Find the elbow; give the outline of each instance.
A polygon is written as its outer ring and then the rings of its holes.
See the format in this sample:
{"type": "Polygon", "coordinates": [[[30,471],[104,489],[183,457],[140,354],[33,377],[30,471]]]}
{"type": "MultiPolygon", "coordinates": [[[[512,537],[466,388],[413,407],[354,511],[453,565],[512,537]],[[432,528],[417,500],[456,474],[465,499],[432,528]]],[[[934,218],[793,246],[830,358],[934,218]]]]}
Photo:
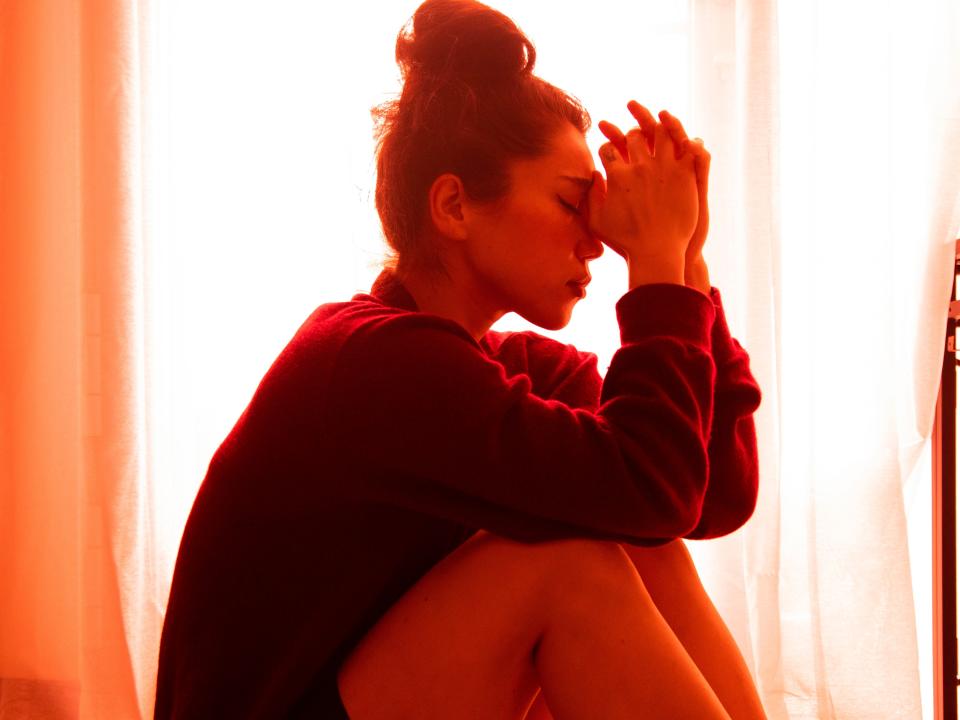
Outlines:
{"type": "Polygon", "coordinates": [[[748,494],[743,503],[734,511],[734,515],[736,522],[734,529],[738,529],[747,523],[753,515],[756,508],[758,498],[758,494],[755,489],[752,493],[748,494]]]}
{"type": "Polygon", "coordinates": [[[727,517],[726,527],[721,527],[721,535],[729,534],[743,527],[750,519],[753,515],[756,505],[756,499],[755,495],[752,501],[731,509],[727,517]]]}
{"type": "Polygon", "coordinates": [[[742,465],[740,470],[721,474],[712,479],[715,486],[706,496],[698,522],[689,535],[684,536],[694,539],[704,539],[724,536],[737,530],[747,523],[753,515],[758,504],[759,484],[759,466],[755,463],[742,465]]]}
{"type": "Polygon", "coordinates": [[[703,522],[705,513],[708,509],[706,499],[707,478],[709,473],[706,462],[702,476],[698,476],[693,485],[695,490],[684,497],[679,498],[680,502],[675,515],[678,521],[677,537],[687,537],[689,533],[694,532],[703,522]]]}
{"type": "Polygon", "coordinates": [[[755,464],[744,473],[747,481],[741,488],[741,492],[735,493],[729,508],[729,513],[735,524],[730,532],[741,527],[748,522],[754,513],[758,502],[759,488],[759,475],[758,466],[755,464]]]}
{"type": "Polygon", "coordinates": [[[729,502],[721,504],[714,504],[705,508],[697,520],[683,536],[688,539],[710,539],[729,535],[744,526],[750,519],[754,513],[757,501],[757,495],[755,493],[746,497],[742,498],[740,502],[729,502]]]}
{"type": "Polygon", "coordinates": [[[693,513],[688,510],[683,514],[684,522],[677,530],[676,537],[683,537],[688,538],[695,537],[698,531],[700,531],[703,522],[702,505],[696,507],[693,513]]]}

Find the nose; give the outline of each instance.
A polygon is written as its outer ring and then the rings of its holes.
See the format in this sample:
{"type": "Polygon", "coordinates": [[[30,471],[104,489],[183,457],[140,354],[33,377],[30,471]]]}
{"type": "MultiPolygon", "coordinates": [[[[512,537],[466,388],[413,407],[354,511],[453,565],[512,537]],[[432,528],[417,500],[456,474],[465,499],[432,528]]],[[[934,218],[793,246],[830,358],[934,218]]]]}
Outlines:
{"type": "Polygon", "coordinates": [[[583,260],[588,260],[600,257],[604,251],[604,245],[600,239],[585,229],[578,246],[577,256],[583,260]]]}

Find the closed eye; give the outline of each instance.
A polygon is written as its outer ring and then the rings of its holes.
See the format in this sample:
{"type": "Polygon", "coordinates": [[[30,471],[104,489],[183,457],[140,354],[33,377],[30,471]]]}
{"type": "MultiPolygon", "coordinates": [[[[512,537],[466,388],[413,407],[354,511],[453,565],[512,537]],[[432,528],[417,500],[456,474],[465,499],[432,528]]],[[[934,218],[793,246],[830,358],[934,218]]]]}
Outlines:
{"type": "Polygon", "coordinates": [[[580,215],[581,213],[579,209],[568,203],[561,198],[558,198],[560,203],[571,212],[576,215],[580,215]]]}

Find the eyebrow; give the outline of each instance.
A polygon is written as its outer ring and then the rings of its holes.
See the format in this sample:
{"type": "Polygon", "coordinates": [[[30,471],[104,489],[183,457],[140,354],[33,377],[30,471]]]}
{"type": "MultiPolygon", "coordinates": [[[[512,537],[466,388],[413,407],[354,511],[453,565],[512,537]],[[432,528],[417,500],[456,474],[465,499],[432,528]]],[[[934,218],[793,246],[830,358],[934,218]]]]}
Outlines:
{"type": "Polygon", "coordinates": [[[576,183],[582,187],[586,188],[591,186],[593,181],[592,177],[590,178],[585,178],[577,176],[563,175],[558,176],[562,179],[566,179],[572,181],[576,183]]]}

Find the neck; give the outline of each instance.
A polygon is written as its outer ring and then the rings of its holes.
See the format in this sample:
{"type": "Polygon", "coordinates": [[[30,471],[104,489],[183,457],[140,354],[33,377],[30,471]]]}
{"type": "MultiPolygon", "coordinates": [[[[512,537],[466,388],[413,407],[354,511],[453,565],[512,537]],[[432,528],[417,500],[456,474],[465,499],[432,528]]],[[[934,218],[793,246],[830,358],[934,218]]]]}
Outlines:
{"type": "Polygon", "coordinates": [[[506,312],[491,309],[487,297],[488,291],[481,287],[465,273],[450,272],[450,278],[441,273],[430,273],[397,267],[397,277],[414,299],[420,311],[444,317],[455,321],[463,327],[479,342],[494,322],[506,312]]]}

